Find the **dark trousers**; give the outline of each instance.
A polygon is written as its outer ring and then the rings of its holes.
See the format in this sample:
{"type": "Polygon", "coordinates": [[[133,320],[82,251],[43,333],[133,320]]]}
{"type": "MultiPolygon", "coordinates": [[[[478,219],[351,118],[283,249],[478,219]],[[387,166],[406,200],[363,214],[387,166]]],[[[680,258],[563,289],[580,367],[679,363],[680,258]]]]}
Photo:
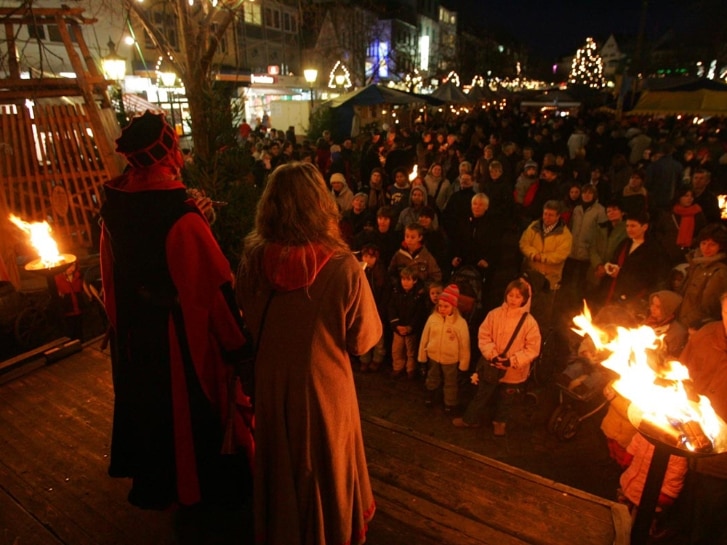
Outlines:
{"type": "Polygon", "coordinates": [[[463,416],[463,420],[467,423],[473,425],[481,425],[485,416],[489,404],[494,398],[495,404],[495,409],[493,421],[507,423],[513,406],[521,396],[523,384],[511,384],[501,383],[493,384],[480,380],[477,391],[474,397],[470,402],[463,416]]]}

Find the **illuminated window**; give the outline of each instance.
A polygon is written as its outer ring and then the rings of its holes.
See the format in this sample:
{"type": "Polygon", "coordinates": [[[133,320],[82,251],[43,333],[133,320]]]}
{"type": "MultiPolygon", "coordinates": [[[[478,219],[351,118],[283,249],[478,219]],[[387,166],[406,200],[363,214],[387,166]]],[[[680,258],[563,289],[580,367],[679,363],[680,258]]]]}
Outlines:
{"type": "Polygon", "coordinates": [[[246,2],[243,4],[244,8],[244,19],[246,23],[254,25],[261,26],[262,24],[262,12],[261,7],[259,4],[252,2],[246,2]]]}

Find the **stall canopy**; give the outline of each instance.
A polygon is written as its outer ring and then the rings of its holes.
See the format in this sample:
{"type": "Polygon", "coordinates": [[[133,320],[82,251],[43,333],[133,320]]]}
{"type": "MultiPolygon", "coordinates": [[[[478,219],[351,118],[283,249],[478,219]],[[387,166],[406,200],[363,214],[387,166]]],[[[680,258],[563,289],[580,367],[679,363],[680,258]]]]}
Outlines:
{"type": "Polygon", "coordinates": [[[329,103],[332,108],[337,108],[346,105],[359,105],[364,106],[380,104],[408,104],[425,102],[438,105],[443,102],[429,96],[421,95],[398,90],[378,84],[371,84],[362,88],[339,96],[331,100],[329,103]]]}
{"type": "Polygon", "coordinates": [[[547,91],[536,96],[531,100],[521,102],[521,108],[552,108],[565,110],[568,109],[580,107],[581,103],[569,94],[563,91],[555,89],[553,90],[547,91]]]}
{"type": "Polygon", "coordinates": [[[436,89],[431,95],[433,97],[443,101],[443,102],[451,104],[463,104],[472,103],[473,99],[469,97],[452,82],[448,81],[436,89]]]}
{"type": "Polygon", "coordinates": [[[680,114],[706,116],[727,116],[727,85],[708,79],[702,79],[697,81],[658,90],[648,90],[643,92],[636,105],[629,113],[635,115],[676,115],[680,114]]]}
{"type": "Polygon", "coordinates": [[[502,98],[488,86],[483,87],[483,86],[476,85],[471,88],[467,96],[470,102],[493,101],[502,98]]]}

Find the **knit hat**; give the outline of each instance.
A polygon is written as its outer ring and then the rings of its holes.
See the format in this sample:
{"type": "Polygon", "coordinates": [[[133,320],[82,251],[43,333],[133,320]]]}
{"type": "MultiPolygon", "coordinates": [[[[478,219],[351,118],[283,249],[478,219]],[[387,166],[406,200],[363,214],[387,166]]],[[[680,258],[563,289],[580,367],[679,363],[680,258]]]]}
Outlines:
{"type": "Polygon", "coordinates": [[[364,192],[359,192],[354,195],[354,199],[361,198],[365,200],[366,201],[368,201],[369,195],[364,192]]]}
{"type": "Polygon", "coordinates": [[[336,182],[340,182],[345,184],[346,182],[345,176],[341,173],[336,172],[338,173],[333,173],[330,178],[330,182],[332,183],[336,182]]]}
{"type": "Polygon", "coordinates": [[[444,301],[450,304],[456,308],[458,304],[459,297],[460,291],[456,284],[450,284],[444,288],[443,292],[439,297],[439,301],[444,301]]]}
{"type": "Polygon", "coordinates": [[[674,315],[682,300],[682,297],[678,294],[672,291],[666,290],[661,290],[650,294],[649,301],[656,296],[661,304],[662,314],[666,317],[674,315]]]}
{"type": "Polygon", "coordinates": [[[534,161],[530,160],[524,164],[524,169],[533,168],[538,168],[538,164],[534,161]]]}
{"type": "Polygon", "coordinates": [[[163,114],[155,114],[147,111],[141,116],[133,118],[129,125],[123,129],[121,136],[116,141],[116,151],[124,155],[129,163],[134,167],[141,168],[149,167],[161,161],[177,149],[178,136],[174,130],[165,120],[163,114]]]}

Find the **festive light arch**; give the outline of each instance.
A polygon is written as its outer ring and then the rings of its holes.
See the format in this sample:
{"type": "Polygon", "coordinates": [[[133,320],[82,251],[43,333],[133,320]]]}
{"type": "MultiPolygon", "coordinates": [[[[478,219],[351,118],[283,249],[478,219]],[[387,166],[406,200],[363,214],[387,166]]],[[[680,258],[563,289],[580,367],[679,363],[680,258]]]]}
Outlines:
{"type": "Polygon", "coordinates": [[[352,87],[352,83],[350,77],[350,72],[343,63],[339,59],[336,63],[333,68],[330,72],[329,77],[328,87],[334,89],[342,86],[346,89],[352,87]],[[337,83],[337,77],[342,75],[344,76],[342,84],[337,83]]]}

